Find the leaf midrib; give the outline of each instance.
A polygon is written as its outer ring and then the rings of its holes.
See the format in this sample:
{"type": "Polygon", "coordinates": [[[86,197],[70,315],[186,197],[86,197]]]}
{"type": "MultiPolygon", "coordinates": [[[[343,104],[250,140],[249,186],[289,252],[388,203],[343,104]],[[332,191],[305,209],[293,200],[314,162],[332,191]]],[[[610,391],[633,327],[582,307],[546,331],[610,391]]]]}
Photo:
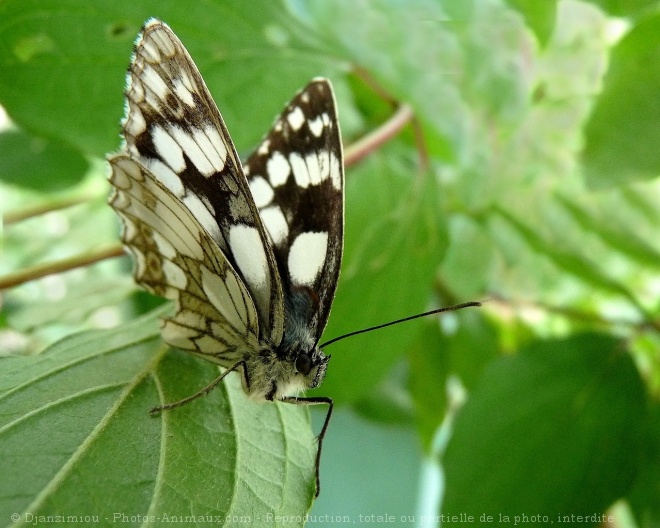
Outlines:
{"type": "MultiPolygon", "coordinates": [[[[132,381],[128,383],[125,389],[119,396],[116,401],[90,433],[81,443],[79,447],[74,451],[62,467],[44,487],[41,492],[37,494],[36,498],[25,508],[23,513],[30,512],[37,512],[44,503],[48,496],[56,490],[58,486],[62,483],[85,453],[89,451],[95,440],[99,438],[100,434],[106,427],[119,408],[133,391],[154,368],[168,348],[163,346],[145,366],[142,370],[137,373],[132,381]]],[[[23,526],[26,515],[21,515],[22,520],[10,526],[23,526]]]]}

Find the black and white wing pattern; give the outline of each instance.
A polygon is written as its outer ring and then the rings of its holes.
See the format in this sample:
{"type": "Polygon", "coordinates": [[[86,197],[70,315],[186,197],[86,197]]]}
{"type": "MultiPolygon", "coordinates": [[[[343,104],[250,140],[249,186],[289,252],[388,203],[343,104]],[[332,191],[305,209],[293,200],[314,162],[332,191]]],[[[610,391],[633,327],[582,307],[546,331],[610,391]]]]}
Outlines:
{"type": "Polygon", "coordinates": [[[242,372],[245,391],[254,398],[291,400],[289,392],[317,386],[323,378],[328,358],[316,347],[330,312],[341,261],[343,233],[343,167],[340,137],[332,88],[327,80],[316,79],[294,97],[248,162],[244,170],[220,114],[196,66],[178,38],[163,22],[153,19],[147,22],[136,42],[127,77],[126,114],[122,124],[125,143],[120,152],[109,159],[112,170],[110,181],[114,188],[110,203],[123,222],[122,241],[135,260],[134,279],[149,291],[176,301],[175,315],[164,322],[163,335],[168,343],[242,372]]]}
{"type": "Polygon", "coordinates": [[[306,326],[318,341],[326,324],[338,279],[343,247],[343,165],[340,134],[332,88],[325,79],[315,79],[294,97],[276,121],[272,129],[247,161],[245,168],[252,193],[264,224],[272,242],[287,301],[286,312],[287,328],[306,326]]]}
{"type": "Polygon", "coordinates": [[[126,153],[149,172],[185,206],[223,253],[231,266],[239,272],[257,308],[261,339],[277,343],[282,337],[284,318],[282,293],[275,261],[244,176],[239,158],[219,112],[199,72],[181,42],[164,23],[152,19],[145,26],[135,45],[134,54],[127,77],[127,108],[123,128],[126,153]]]}

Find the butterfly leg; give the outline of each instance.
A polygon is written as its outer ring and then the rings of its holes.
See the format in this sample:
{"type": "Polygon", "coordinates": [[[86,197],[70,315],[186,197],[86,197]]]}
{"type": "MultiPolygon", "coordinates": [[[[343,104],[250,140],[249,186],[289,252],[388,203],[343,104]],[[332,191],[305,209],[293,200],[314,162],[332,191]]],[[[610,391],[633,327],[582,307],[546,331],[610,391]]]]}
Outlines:
{"type": "Polygon", "coordinates": [[[323,439],[324,439],[332,413],[334,404],[332,399],[328,397],[283,397],[281,401],[297,405],[328,405],[328,410],[322,427],[320,433],[317,438],[318,440],[318,447],[315,464],[315,474],[316,488],[315,497],[318,497],[320,492],[320,481],[319,472],[323,439]]]}
{"type": "Polygon", "coordinates": [[[153,417],[165,410],[170,410],[184,405],[202,396],[204,396],[214,389],[224,378],[229,373],[236,370],[242,365],[245,372],[244,361],[239,361],[226,370],[222,373],[208,385],[196,393],[179,401],[154,407],[150,411],[150,413],[153,417]]]}

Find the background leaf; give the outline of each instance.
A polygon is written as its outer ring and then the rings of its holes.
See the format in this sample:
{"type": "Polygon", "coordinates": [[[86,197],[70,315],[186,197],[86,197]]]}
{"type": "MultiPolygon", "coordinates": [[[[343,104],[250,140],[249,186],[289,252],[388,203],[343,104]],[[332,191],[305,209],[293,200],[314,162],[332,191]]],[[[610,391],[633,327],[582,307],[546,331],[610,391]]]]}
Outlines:
{"type": "Polygon", "coordinates": [[[259,9],[241,2],[212,2],[191,7],[175,2],[119,2],[92,9],[86,2],[70,1],[54,6],[45,6],[37,1],[10,1],[0,5],[0,16],[3,20],[0,37],[5,44],[0,51],[3,74],[0,83],[0,98],[13,119],[23,127],[49,137],[64,138],[86,153],[101,156],[119,146],[119,120],[122,115],[122,90],[131,47],[143,22],[152,16],[168,21],[185,44],[201,70],[214,98],[223,109],[223,116],[228,126],[237,131],[232,136],[239,149],[254,145],[267,128],[285,100],[315,75],[329,74],[332,70],[322,56],[300,65],[300,56],[310,50],[303,26],[284,9],[282,2],[262,2],[259,9]],[[237,114],[227,102],[240,98],[251,111],[246,122],[246,113],[237,114]],[[80,112],[81,97],[94,113],[80,112]],[[33,90],[34,86],[47,87],[41,90],[33,90]]]}
{"type": "Polygon", "coordinates": [[[527,2],[519,0],[508,0],[509,4],[517,9],[524,17],[526,22],[534,32],[542,45],[546,43],[550,37],[554,26],[554,18],[556,14],[557,6],[557,2],[553,0],[546,2],[527,2]]]}
{"type": "MultiPolygon", "coordinates": [[[[352,315],[331,319],[322,340],[422,311],[426,305],[429,287],[433,281],[438,260],[444,251],[446,236],[444,223],[438,217],[437,190],[432,179],[426,178],[422,187],[414,184],[406,174],[406,165],[390,166],[372,158],[354,173],[346,183],[347,191],[356,199],[346,202],[346,223],[355,227],[345,237],[345,257],[333,312],[352,315]],[[381,305],[383,285],[387,285],[387,305],[381,305]],[[402,254],[408,255],[406,259],[398,258],[402,254]]],[[[415,330],[421,328],[415,323],[409,323],[405,332],[381,331],[355,337],[332,346],[328,351],[333,353],[332,366],[320,391],[330,392],[338,402],[355,400],[369,392],[394,364],[415,337],[415,330]]]]}
{"type": "MultiPolygon", "coordinates": [[[[514,516],[540,516],[543,525],[549,525],[568,512],[600,512],[615,499],[629,491],[640,461],[633,453],[640,452],[645,408],[644,390],[634,366],[617,341],[608,337],[593,334],[577,336],[564,341],[551,341],[530,345],[517,356],[494,362],[486,372],[456,422],[454,434],[444,455],[447,489],[443,511],[448,515],[468,514],[478,520],[483,513],[501,521],[501,516],[509,516],[509,522],[514,522],[514,516]],[[488,467],[498,467],[497,471],[487,472],[488,467]],[[531,466],[526,462],[531,458],[537,462],[531,466]]],[[[588,519],[581,522],[573,518],[568,525],[598,525],[602,519],[588,519]]],[[[488,526],[492,522],[475,522],[474,526],[488,526]]]]}
{"type": "Polygon", "coordinates": [[[625,0],[589,0],[593,3],[602,7],[606,11],[615,16],[624,17],[631,17],[645,11],[651,10],[658,5],[654,0],[635,0],[631,1],[625,0]]]}
{"type": "Polygon", "coordinates": [[[660,114],[660,105],[650,103],[660,88],[660,67],[655,59],[660,51],[660,14],[654,14],[647,17],[634,26],[613,51],[606,81],[606,88],[601,95],[586,130],[587,140],[584,153],[586,174],[589,183],[595,188],[653,178],[660,174],[660,157],[655,149],[647,147],[660,142],[660,131],[657,125],[660,114]]]}
{"type": "Polygon", "coordinates": [[[4,182],[19,186],[48,191],[56,191],[80,182],[89,167],[87,162],[78,151],[52,141],[28,135],[22,131],[12,130],[0,134],[0,173],[4,182]]]}

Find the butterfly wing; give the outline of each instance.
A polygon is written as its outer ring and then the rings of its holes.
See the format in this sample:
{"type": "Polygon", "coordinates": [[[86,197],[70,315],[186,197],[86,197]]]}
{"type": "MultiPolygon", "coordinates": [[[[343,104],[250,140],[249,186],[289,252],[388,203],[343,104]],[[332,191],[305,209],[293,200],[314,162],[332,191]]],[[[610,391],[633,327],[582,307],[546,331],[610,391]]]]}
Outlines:
{"type": "MultiPolygon", "coordinates": [[[[176,213],[188,223],[192,217],[197,224],[191,231],[201,227],[205,234],[207,245],[215,244],[225,258],[218,269],[208,268],[218,277],[230,277],[243,283],[249,293],[258,314],[260,340],[277,345],[281,341],[284,329],[284,305],[282,288],[274,255],[252,197],[239,159],[221,116],[196,66],[178,38],[164,22],[152,19],[146,23],[136,43],[127,78],[127,107],[123,127],[125,141],[124,152],[144,174],[149,175],[163,190],[160,195],[168,194],[179,203],[176,213]],[[226,269],[232,269],[234,273],[226,275],[226,269]],[[181,215],[183,208],[190,214],[181,215]]],[[[137,222],[146,222],[143,217],[137,216],[137,222]]]]}
{"type": "Polygon", "coordinates": [[[110,181],[114,188],[110,202],[122,221],[122,241],[134,257],[134,279],[150,292],[176,301],[176,315],[164,323],[163,336],[171,345],[195,352],[228,367],[240,359],[243,350],[258,345],[258,327],[257,312],[250,296],[241,279],[216,244],[188,208],[139,163],[127,155],[119,154],[109,158],[112,169],[110,181]]]}
{"type": "Polygon", "coordinates": [[[260,145],[248,159],[245,167],[254,199],[272,243],[284,290],[287,333],[296,332],[296,328],[307,328],[317,342],[326,324],[338,279],[343,247],[343,229],[344,179],[341,141],[333,90],[328,80],[315,79],[298,93],[286,107],[260,145]]]}

